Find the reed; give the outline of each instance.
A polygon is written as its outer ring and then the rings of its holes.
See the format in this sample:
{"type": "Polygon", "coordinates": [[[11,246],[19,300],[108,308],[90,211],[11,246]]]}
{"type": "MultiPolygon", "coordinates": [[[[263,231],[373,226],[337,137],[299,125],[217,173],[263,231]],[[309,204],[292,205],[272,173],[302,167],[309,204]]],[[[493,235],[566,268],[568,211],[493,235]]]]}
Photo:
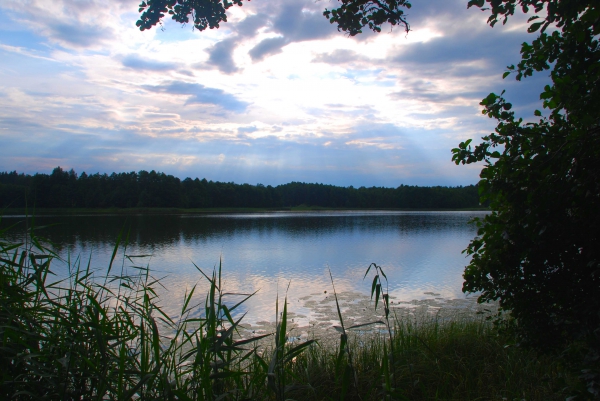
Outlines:
{"type": "Polygon", "coordinates": [[[287,292],[280,309],[279,296],[275,301],[276,331],[266,335],[243,338],[238,330],[244,318],[236,310],[254,294],[233,294],[223,288],[221,263],[210,274],[197,267],[199,276],[209,284],[203,303],[195,301],[198,287],[192,287],[185,295],[179,318],[175,319],[162,311],[156,289],[161,285],[147,266],[140,265],[140,258],[127,253],[128,234],[124,229],[118,236],[107,271],[101,276],[90,269],[90,260],[67,260],[71,274],[64,280],[53,279],[52,261],[58,257],[37,234],[39,229],[32,218],[25,241],[14,244],[3,240],[6,229],[0,231],[0,399],[94,400],[114,399],[167,400],[442,400],[541,400],[564,399],[560,392],[573,378],[556,362],[514,345],[483,318],[461,315],[442,321],[438,316],[424,315],[415,320],[397,317],[390,306],[384,271],[374,263],[369,268],[375,275],[371,287],[374,308],[384,306],[384,319],[361,325],[346,327],[337,299],[333,277],[330,273],[340,324],[337,328],[340,336],[336,347],[321,346],[317,338],[296,345],[288,341],[287,292]],[[242,300],[233,304],[226,301],[231,294],[242,300]],[[373,324],[384,325],[383,332],[373,324]]]}
{"type": "MultiPolygon", "coordinates": [[[[386,337],[380,335],[356,334],[348,340],[354,356],[354,366],[358,380],[357,387],[350,386],[344,396],[344,400],[380,400],[385,398],[402,400],[565,400],[564,388],[575,381],[552,359],[542,358],[531,352],[509,344],[484,321],[471,321],[464,318],[453,323],[443,324],[435,321],[435,317],[425,318],[418,323],[405,323],[395,326],[396,365],[392,367],[386,352],[390,350],[386,337]],[[391,374],[396,385],[394,394],[389,394],[390,382],[388,378],[391,374]]],[[[296,395],[296,399],[339,400],[344,390],[336,373],[336,351],[329,349],[313,348],[295,366],[298,374],[302,373],[314,391],[296,395]]]]}
{"type": "Polygon", "coordinates": [[[252,344],[264,336],[235,339],[235,333],[243,316],[236,320],[232,317],[236,309],[253,294],[246,294],[243,300],[234,305],[228,305],[222,300],[228,295],[221,286],[221,265],[209,276],[199,269],[210,285],[206,297],[203,316],[199,318],[191,317],[190,312],[202,306],[190,304],[196,287],[186,294],[179,319],[175,321],[161,310],[155,288],[161,283],[151,276],[150,268],[134,264],[135,256],[127,254],[127,236],[125,232],[120,233],[104,278],[95,278],[89,263],[83,267],[80,258],[68,262],[70,276],[65,280],[52,281],[51,261],[57,257],[36,235],[36,227],[32,225],[26,242],[15,244],[0,242],[0,306],[1,370],[0,399],[37,399],[195,399],[200,400],[257,398],[264,387],[258,357],[252,344]],[[115,260],[121,246],[122,250],[121,271],[115,274],[115,260]],[[125,262],[130,263],[136,274],[125,274],[125,262]]]}

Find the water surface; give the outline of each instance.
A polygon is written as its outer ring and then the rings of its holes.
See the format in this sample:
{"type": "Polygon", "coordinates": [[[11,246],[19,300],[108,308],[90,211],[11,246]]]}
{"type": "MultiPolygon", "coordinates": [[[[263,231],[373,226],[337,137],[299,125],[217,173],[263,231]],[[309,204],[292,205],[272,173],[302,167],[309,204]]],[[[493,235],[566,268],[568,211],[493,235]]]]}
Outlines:
{"type": "MultiPolygon", "coordinates": [[[[126,254],[151,256],[133,259],[137,264],[151,267],[154,276],[162,278],[161,299],[167,312],[177,317],[185,293],[197,282],[204,291],[206,285],[194,264],[208,273],[222,262],[225,288],[233,292],[258,292],[245,306],[249,313],[245,321],[274,320],[276,293],[283,294],[289,284],[289,309],[310,319],[310,310],[302,302],[312,296],[322,298],[331,296],[330,268],[338,292],[369,294],[371,277],[362,280],[366,269],[372,261],[382,266],[389,280],[390,294],[398,301],[420,300],[433,297],[450,299],[462,297],[462,272],[469,259],[461,252],[475,235],[475,227],[467,223],[474,217],[483,216],[485,212],[402,212],[347,211],[341,212],[282,212],[249,214],[112,216],[108,215],[46,216],[36,218],[36,225],[53,225],[39,231],[54,244],[54,248],[63,259],[80,257],[85,264],[89,261],[99,274],[106,271],[118,233],[124,226],[129,232],[129,243],[126,254]]],[[[55,262],[53,270],[59,276],[68,274],[65,263],[55,262]]],[[[123,259],[121,254],[117,268],[131,269],[132,262],[123,259]]],[[[4,217],[3,224],[19,221],[22,217],[4,217]]],[[[25,224],[11,234],[18,236],[25,224]]]]}

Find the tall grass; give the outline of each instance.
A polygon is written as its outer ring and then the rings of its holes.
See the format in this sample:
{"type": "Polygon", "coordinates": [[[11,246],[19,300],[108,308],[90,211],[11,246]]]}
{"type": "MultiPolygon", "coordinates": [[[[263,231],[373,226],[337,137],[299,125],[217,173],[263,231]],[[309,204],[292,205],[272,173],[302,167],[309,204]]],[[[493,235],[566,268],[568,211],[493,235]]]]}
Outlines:
{"type": "Polygon", "coordinates": [[[200,307],[191,303],[196,286],[185,295],[180,319],[175,321],[161,310],[155,289],[160,283],[151,276],[148,267],[132,265],[137,274],[124,274],[125,263],[133,263],[134,257],[126,253],[127,237],[120,233],[105,278],[95,279],[89,263],[83,267],[80,259],[68,263],[71,274],[67,279],[52,281],[51,261],[57,256],[40,241],[32,227],[26,242],[15,244],[0,242],[0,305],[1,371],[0,398],[47,399],[196,399],[200,400],[257,398],[264,387],[260,368],[251,376],[249,366],[260,367],[253,343],[265,336],[234,339],[237,328],[243,316],[236,320],[232,317],[235,311],[251,294],[235,305],[226,305],[222,300],[228,295],[221,286],[221,266],[209,276],[198,269],[210,284],[201,318],[191,318],[190,312],[200,307]],[[114,274],[114,262],[121,245],[123,257],[120,273],[114,274]]]}
{"type": "Polygon", "coordinates": [[[432,315],[425,315],[416,321],[396,317],[390,305],[383,269],[375,264],[368,267],[375,273],[372,285],[373,308],[383,307],[383,319],[347,327],[337,300],[333,275],[331,279],[340,323],[337,347],[320,346],[318,339],[295,344],[288,341],[287,292],[280,309],[279,296],[275,301],[276,332],[244,339],[238,330],[244,318],[236,310],[254,294],[231,294],[223,288],[221,263],[209,274],[198,268],[198,275],[209,284],[202,305],[194,301],[198,287],[192,287],[185,295],[179,318],[175,319],[162,311],[156,289],[161,285],[147,266],[140,266],[136,257],[127,253],[127,234],[124,230],[118,237],[107,272],[101,278],[80,258],[67,261],[71,274],[65,279],[53,279],[52,262],[57,257],[36,234],[38,230],[32,223],[22,244],[3,241],[6,230],[0,232],[0,399],[95,400],[113,399],[216,400],[453,400],[544,400],[561,399],[561,390],[571,379],[558,364],[513,345],[484,320],[463,315],[445,322],[432,315]],[[226,302],[230,295],[242,296],[236,304],[226,302]]]}

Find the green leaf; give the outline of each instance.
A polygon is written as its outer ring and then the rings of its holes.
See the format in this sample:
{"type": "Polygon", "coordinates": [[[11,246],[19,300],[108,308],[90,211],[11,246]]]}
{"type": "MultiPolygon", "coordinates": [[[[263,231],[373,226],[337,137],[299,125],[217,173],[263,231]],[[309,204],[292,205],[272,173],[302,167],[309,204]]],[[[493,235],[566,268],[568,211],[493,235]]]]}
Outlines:
{"type": "Polygon", "coordinates": [[[485,3],[484,0],[470,0],[467,7],[469,8],[473,6],[475,6],[481,8],[483,7],[485,3]]]}
{"type": "Polygon", "coordinates": [[[385,325],[385,322],[384,322],[380,320],[372,322],[362,324],[354,325],[347,328],[349,330],[355,329],[368,326],[377,324],[381,324],[385,325]]]}
{"type": "Polygon", "coordinates": [[[317,341],[313,340],[309,340],[307,341],[289,349],[286,353],[282,362],[284,364],[288,362],[303,352],[304,352],[305,349],[317,341]]]}
{"type": "Polygon", "coordinates": [[[528,27],[527,31],[530,33],[536,32],[544,23],[545,22],[537,22],[532,24],[528,27]]]}

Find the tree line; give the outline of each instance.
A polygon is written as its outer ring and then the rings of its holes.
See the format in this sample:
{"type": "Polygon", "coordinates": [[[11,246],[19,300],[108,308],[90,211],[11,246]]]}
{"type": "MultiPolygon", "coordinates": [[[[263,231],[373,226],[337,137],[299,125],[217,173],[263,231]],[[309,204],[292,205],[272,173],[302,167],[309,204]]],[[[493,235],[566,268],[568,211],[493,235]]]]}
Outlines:
{"type": "Polygon", "coordinates": [[[66,171],[57,166],[50,174],[37,174],[31,175],[15,172],[0,172],[0,208],[22,208],[27,206],[41,208],[281,208],[302,206],[336,208],[404,208],[442,209],[475,208],[480,207],[477,187],[473,185],[454,187],[425,187],[401,185],[396,188],[377,187],[359,188],[296,182],[275,186],[259,184],[255,185],[187,178],[182,180],[177,177],[154,171],[127,172],[107,174],[77,174],[73,169],[66,171]]]}

